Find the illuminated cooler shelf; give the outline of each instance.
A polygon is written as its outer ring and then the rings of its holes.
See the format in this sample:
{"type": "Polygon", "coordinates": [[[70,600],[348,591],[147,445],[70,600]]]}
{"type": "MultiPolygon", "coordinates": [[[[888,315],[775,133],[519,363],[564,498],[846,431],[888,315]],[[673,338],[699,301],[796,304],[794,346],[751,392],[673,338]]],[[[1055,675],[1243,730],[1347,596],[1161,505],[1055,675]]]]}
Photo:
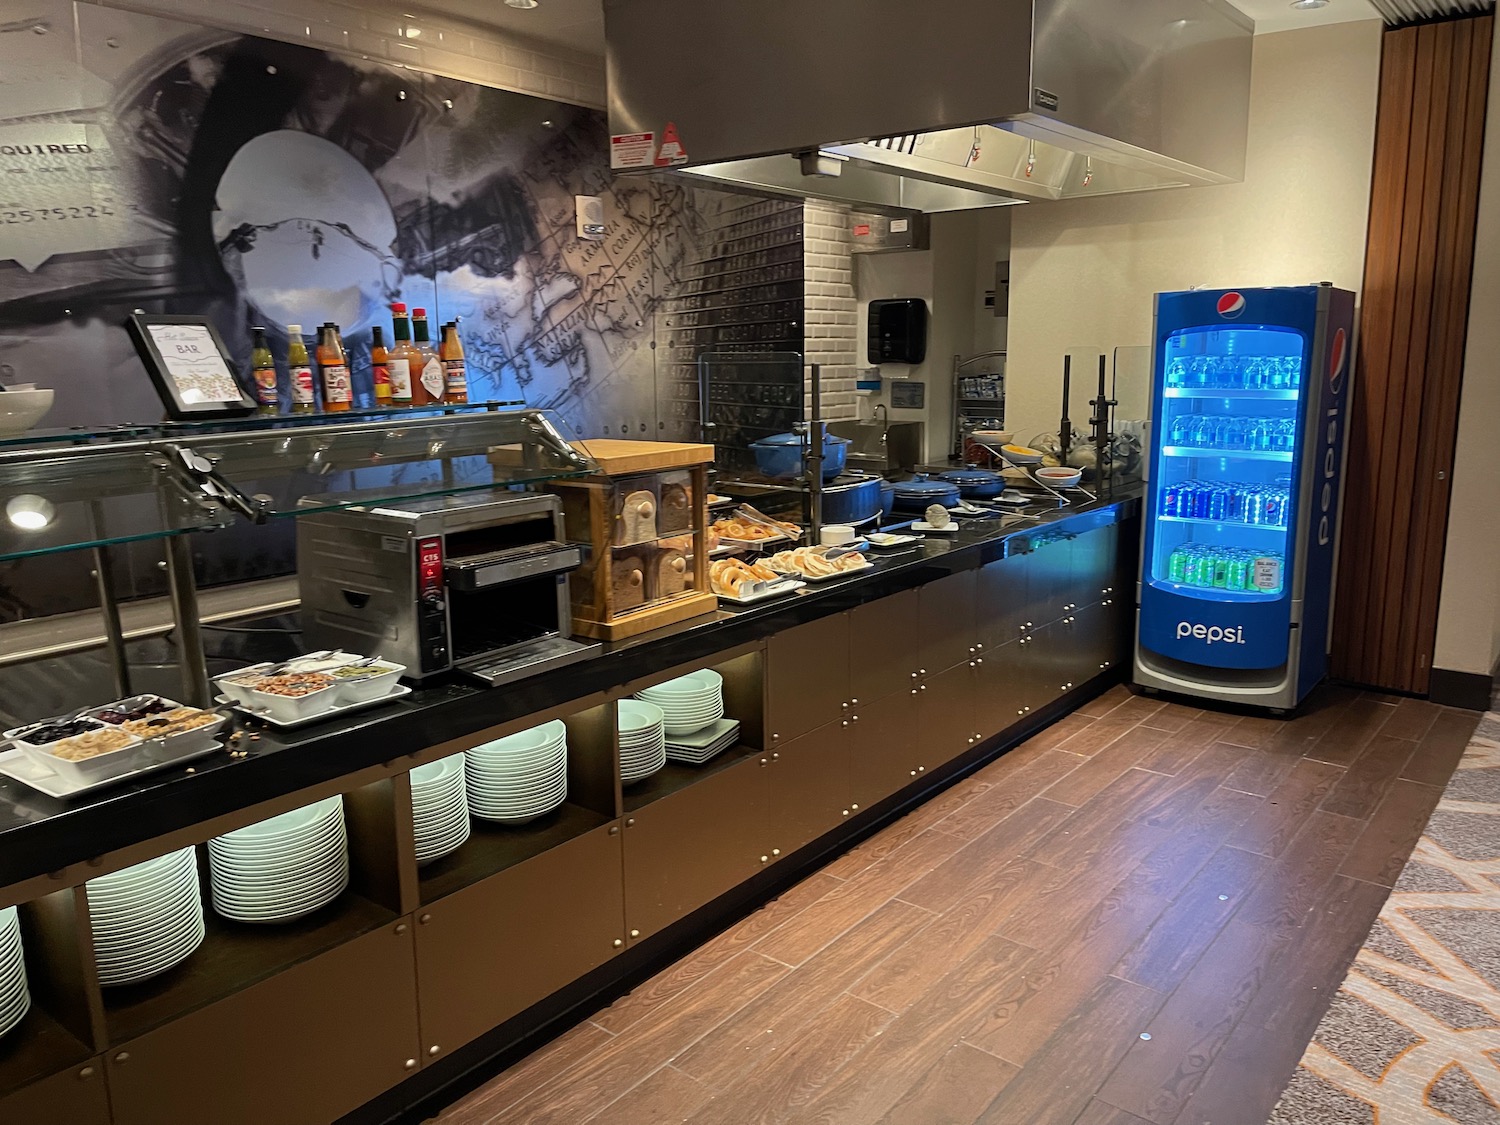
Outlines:
{"type": "Polygon", "coordinates": [[[1198,525],[1210,525],[1216,527],[1227,527],[1271,531],[1285,534],[1288,529],[1285,525],[1249,523],[1237,520],[1194,517],[1168,516],[1163,515],[1158,517],[1159,522],[1198,525]]]}
{"type": "Polygon", "coordinates": [[[1220,458],[1232,460],[1267,461],[1271,462],[1292,463],[1295,459],[1295,454],[1290,451],[1229,450],[1181,446],[1165,446],[1162,450],[1163,456],[1178,458],[1220,458]]]}
{"type": "Polygon", "coordinates": [[[1297,389],[1229,389],[1169,387],[1164,389],[1163,396],[1168,399],[1204,399],[1282,401],[1296,401],[1302,392],[1297,389]]]}

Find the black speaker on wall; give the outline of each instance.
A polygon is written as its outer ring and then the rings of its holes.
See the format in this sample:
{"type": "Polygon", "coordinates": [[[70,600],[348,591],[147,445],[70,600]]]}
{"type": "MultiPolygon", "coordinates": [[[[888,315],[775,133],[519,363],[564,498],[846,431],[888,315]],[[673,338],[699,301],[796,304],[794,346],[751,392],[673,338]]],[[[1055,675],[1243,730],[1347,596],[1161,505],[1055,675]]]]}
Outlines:
{"type": "Polygon", "coordinates": [[[926,352],[928,311],[924,300],[919,297],[871,300],[868,312],[868,361],[873,364],[894,363],[919,364],[924,361],[926,352]]]}

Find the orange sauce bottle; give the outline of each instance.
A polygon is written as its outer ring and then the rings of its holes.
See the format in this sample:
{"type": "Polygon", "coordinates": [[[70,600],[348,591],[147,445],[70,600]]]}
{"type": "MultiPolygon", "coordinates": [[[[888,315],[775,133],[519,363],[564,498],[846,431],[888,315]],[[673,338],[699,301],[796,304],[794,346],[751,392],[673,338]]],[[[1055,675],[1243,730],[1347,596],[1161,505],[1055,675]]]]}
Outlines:
{"type": "Polygon", "coordinates": [[[348,412],[352,407],[352,384],[346,357],[336,325],[329,322],[322,327],[317,348],[317,357],[322,376],[324,407],[325,412],[348,412]]]}
{"type": "Polygon", "coordinates": [[[463,404],[468,402],[468,393],[464,352],[455,321],[443,325],[440,343],[440,356],[444,371],[445,383],[445,402],[451,404],[463,404]]]}

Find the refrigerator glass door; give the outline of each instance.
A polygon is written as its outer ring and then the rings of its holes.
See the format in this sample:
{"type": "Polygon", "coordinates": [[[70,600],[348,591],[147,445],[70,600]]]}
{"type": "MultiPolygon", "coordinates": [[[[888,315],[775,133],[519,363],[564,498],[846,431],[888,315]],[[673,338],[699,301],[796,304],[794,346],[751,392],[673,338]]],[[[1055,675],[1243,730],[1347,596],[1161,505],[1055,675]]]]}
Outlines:
{"type": "Polygon", "coordinates": [[[1283,327],[1211,327],[1182,328],[1165,337],[1161,363],[1161,405],[1156,462],[1152,469],[1154,525],[1147,567],[1148,582],[1173,593],[1220,602],[1265,604],[1284,598],[1291,587],[1292,544],[1296,521],[1296,464],[1301,443],[1302,400],[1309,342],[1301,331],[1283,327]]]}

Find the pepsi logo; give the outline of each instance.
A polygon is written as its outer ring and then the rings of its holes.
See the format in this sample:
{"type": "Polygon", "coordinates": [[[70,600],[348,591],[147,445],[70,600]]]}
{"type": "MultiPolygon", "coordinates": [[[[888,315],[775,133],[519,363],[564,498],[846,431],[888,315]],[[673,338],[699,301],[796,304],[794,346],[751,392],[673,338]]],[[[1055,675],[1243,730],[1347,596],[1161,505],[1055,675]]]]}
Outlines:
{"type": "Polygon", "coordinates": [[[1220,316],[1229,319],[1238,318],[1246,308],[1246,300],[1240,292],[1229,292],[1221,296],[1217,303],[1217,311],[1220,316]]]}
{"type": "Polygon", "coordinates": [[[1347,337],[1345,329],[1339,327],[1335,334],[1330,349],[1330,356],[1328,378],[1331,391],[1336,394],[1340,391],[1345,374],[1348,356],[1347,337]]]}

